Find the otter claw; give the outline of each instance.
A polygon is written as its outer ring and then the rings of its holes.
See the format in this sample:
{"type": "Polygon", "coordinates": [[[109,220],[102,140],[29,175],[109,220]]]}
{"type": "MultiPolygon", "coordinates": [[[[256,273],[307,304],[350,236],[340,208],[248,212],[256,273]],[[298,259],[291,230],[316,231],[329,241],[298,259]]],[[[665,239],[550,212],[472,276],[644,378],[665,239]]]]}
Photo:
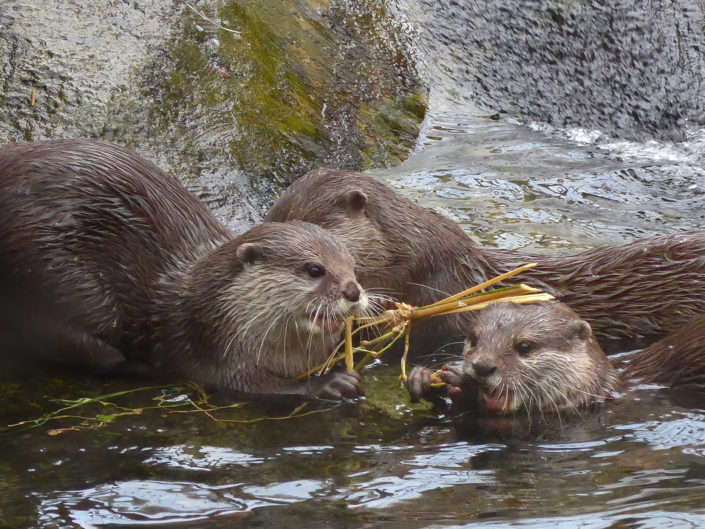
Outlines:
{"type": "Polygon", "coordinates": [[[404,382],[406,387],[409,392],[411,401],[414,402],[418,402],[423,398],[429,399],[428,398],[433,389],[431,386],[431,371],[421,366],[415,366],[412,370],[407,378],[404,382]]]}
{"type": "Polygon", "coordinates": [[[463,383],[464,376],[462,372],[462,366],[457,366],[453,364],[444,364],[441,370],[440,376],[441,380],[450,386],[460,387],[463,383]]]}
{"type": "Polygon", "coordinates": [[[467,391],[466,380],[462,370],[462,363],[443,365],[440,375],[441,380],[446,383],[443,387],[434,387],[431,381],[432,371],[419,366],[413,368],[405,383],[410,395],[412,402],[417,402],[422,399],[430,402],[442,409],[446,409],[452,404],[472,398],[472,391],[467,391]]]}
{"type": "Polygon", "coordinates": [[[361,386],[361,377],[357,372],[349,370],[334,371],[320,378],[319,385],[314,394],[316,398],[327,400],[357,399],[364,396],[365,392],[361,386]]]}

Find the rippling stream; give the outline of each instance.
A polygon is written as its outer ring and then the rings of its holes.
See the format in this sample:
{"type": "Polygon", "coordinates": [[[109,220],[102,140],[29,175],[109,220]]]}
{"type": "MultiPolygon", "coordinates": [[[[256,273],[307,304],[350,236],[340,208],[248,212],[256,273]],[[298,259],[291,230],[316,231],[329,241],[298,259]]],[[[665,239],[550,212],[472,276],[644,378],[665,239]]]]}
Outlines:
{"type": "MultiPolygon", "coordinates": [[[[144,411],[110,420],[114,406],[91,408],[92,416],[103,413],[106,424],[99,428],[59,432],[82,423],[70,417],[33,428],[17,427],[0,431],[0,527],[115,527],[165,525],[176,527],[399,528],[676,528],[705,527],[705,405],[699,396],[672,394],[656,387],[637,387],[601,409],[570,420],[553,417],[449,418],[423,405],[411,405],[397,383],[398,365],[392,361],[365,371],[366,401],[340,404],[254,403],[216,415],[222,422],[194,410],[151,409],[157,401],[179,403],[193,394],[180,388],[145,390],[110,400],[126,408],[144,411]]],[[[703,13],[698,3],[620,1],[616,6],[569,2],[534,2],[524,11],[519,2],[400,0],[388,8],[414,44],[420,72],[429,88],[428,109],[413,153],[400,165],[371,172],[404,194],[450,216],[482,244],[547,253],[564,253],[659,233],[705,228],[705,132],[702,119],[703,13]]],[[[139,388],[149,382],[93,379],[65,374],[4,372],[0,373],[0,425],[34,418],[65,405],[57,401],[139,388]]]]}

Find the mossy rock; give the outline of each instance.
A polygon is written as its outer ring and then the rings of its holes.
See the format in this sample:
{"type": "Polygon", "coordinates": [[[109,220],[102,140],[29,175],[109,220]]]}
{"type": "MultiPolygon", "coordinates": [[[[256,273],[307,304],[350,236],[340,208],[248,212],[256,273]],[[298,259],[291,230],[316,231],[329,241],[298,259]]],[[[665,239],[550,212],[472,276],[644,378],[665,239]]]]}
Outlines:
{"type": "Polygon", "coordinates": [[[231,0],[219,8],[197,7],[211,22],[190,10],[184,12],[183,29],[168,50],[168,67],[145,80],[145,90],[153,104],[150,113],[153,128],[172,130],[180,144],[191,145],[217,142],[222,149],[224,143],[244,173],[284,185],[313,167],[324,165],[360,169],[400,164],[413,146],[425,111],[425,90],[418,78],[401,28],[389,17],[383,0],[356,5],[308,0],[231,0]],[[238,35],[223,27],[238,29],[238,35]]]}

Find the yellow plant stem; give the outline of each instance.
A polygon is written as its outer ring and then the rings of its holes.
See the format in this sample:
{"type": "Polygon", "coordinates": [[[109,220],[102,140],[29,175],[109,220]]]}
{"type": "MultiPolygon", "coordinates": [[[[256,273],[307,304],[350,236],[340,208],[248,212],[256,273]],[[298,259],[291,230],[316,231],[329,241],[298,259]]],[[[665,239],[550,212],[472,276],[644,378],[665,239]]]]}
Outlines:
{"type": "Polygon", "coordinates": [[[459,307],[454,309],[446,310],[444,312],[436,313],[424,313],[414,320],[440,315],[447,315],[482,309],[493,303],[501,302],[528,303],[532,303],[540,301],[546,301],[554,299],[554,297],[546,293],[538,293],[536,294],[531,294],[515,296],[508,296],[492,300],[459,307]]]}
{"type": "MultiPolygon", "coordinates": [[[[359,372],[364,367],[387,351],[395,344],[402,335],[398,332],[391,331],[383,336],[386,340],[392,339],[383,348],[378,351],[369,350],[361,348],[356,348],[356,352],[361,352],[366,353],[365,357],[355,366],[355,370],[359,372]]],[[[381,341],[379,338],[372,341],[377,342],[381,341]]],[[[369,346],[370,341],[366,346],[369,346]]]]}
{"type": "Polygon", "coordinates": [[[400,377],[403,382],[407,381],[406,366],[406,361],[408,356],[410,341],[410,325],[406,325],[404,329],[404,335],[405,339],[404,350],[401,361],[401,373],[400,377]]]}
{"type": "Polygon", "coordinates": [[[353,352],[352,333],[353,317],[350,317],[345,320],[345,362],[347,370],[353,370],[354,366],[353,352]]]}
{"type": "Polygon", "coordinates": [[[460,298],[446,302],[440,302],[427,306],[417,308],[412,315],[413,320],[421,319],[432,316],[445,314],[458,309],[471,310],[477,305],[481,305],[486,306],[489,302],[506,298],[507,299],[527,294],[534,294],[540,291],[537,289],[522,284],[516,286],[485,293],[477,294],[473,296],[460,298]]]}
{"type": "Polygon", "coordinates": [[[446,385],[446,383],[440,378],[441,370],[437,370],[430,375],[430,382],[431,387],[441,387],[446,385]]]}
{"type": "Polygon", "coordinates": [[[536,266],[538,263],[529,263],[527,264],[505,273],[488,280],[454,295],[448,297],[428,306],[429,307],[450,302],[469,296],[469,295],[484,289],[497,283],[521,273],[536,266]]]}

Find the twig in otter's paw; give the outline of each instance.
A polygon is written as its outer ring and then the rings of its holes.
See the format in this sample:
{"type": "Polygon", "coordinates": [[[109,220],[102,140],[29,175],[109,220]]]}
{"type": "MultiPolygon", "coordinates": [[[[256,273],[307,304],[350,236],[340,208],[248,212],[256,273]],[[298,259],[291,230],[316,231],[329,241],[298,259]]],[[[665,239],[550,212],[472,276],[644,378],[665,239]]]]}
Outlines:
{"type": "Polygon", "coordinates": [[[348,317],[345,322],[345,362],[347,370],[353,370],[354,366],[353,352],[352,333],[353,317],[348,317]]]}

